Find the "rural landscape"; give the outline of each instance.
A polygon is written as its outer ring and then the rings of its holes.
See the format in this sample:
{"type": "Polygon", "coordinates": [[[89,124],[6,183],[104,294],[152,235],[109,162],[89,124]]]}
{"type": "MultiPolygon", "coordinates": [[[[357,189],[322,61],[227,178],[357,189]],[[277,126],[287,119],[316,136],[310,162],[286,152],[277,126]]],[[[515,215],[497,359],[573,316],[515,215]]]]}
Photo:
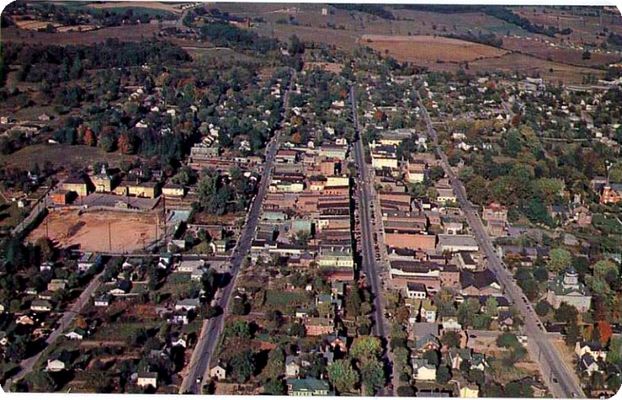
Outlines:
{"type": "Polygon", "coordinates": [[[329,396],[610,398],[620,391],[622,380],[622,19],[617,7],[585,6],[166,2],[16,1],[2,9],[0,31],[0,383],[4,392],[329,396]]]}

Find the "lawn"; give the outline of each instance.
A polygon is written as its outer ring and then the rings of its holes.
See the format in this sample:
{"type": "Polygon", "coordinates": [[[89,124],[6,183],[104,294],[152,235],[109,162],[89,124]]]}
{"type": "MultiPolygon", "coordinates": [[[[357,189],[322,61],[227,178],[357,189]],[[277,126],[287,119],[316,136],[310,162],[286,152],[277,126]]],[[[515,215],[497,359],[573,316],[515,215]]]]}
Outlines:
{"type": "Polygon", "coordinates": [[[158,323],[141,321],[143,322],[123,322],[107,324],[97,329],[97,330],[93,336],[88,339],[93,340],[104,340],[108,341],[113,340],[126,340],[141,329],[145,329],[148,330],[158,326],[158,323]]]}
{"type": "Polygon", "coordinates": [[[592,219],[592,223],[595,228],[599,229],[602,233],[607,234],[614,234],[618,235],[622,234],[622,225],[618,219],[613,217],[602,214],[594,214],[592,219]]]}
{"type": "Polygon", "coordinates": [[[304,304],[308,304],[311,300],[309,296],[306,292],[287,292],[272,290],[267,290],[265,304],[271,307],[295,307],[300,306],[304,304]]]}
{"type": "Polygon", "coordinates": [[[97,147],[92,147],[83,145],[49,144],[35,144],[23,148],[9,155],[0,155],[0,165],[5,163],[23,169],[30,169],[36,164],[42,167],[47,160],[56,167],[64,167],[68,169],[73,165],[80,167],[87,165],[91,165],[97,162],[106,162],[113,166],[118,166],[124,160],[130,161],[134,158],[117,152],[108,153],[97,147]]]}

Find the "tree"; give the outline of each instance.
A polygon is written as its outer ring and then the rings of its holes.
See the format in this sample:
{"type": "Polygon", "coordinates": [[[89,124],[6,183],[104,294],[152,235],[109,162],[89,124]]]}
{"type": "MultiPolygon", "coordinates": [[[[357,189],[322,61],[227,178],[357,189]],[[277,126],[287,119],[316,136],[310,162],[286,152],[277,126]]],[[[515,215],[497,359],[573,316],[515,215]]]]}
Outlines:
{"type": "Polygon", "coordinates": [[[239,383],[245,383],[251,376],[255,368],[254,363],[254,359],[253,354],[251,350],[245,350],[235,355],[229,360],[229,364],[231,367],[233,379],[234,379],[239,383]]]}
{"type": "Polygon", "coordinates": [[[578,314],[578,312],[575,307],[564,302],[562,302],[559,307],[555,310],[554,317],[556,321],[561,322],[565,322],[569,323],[572,322],[576,322],[578,314]]]}
{"type": "Polygon", "coordinates": [[[51,260],[54,254],[54,246],[51,240],[47,237],[42,237],[36,240],[35,245],[39,250],[41,257],[41,261],[47,261],[51,260]]]}
{"type": "Polygon", "coordinates": [[[361,370],[361,375],[362,381],[365,387],[365,394],[368,396],[374,396],[378,389],[384,387],[385,377],[384,373],[383,364],[378,360],[371,360],[362,365],[361,370]]]}
{"type": "Polygon", "coordinates": [[[436,376],[436,381],[440,384],[445,384],[450,380],[452,376],[450,371],[448,367],[444,365],[442,365],[437,369],[436,376]]]}
{"type": "Polygon", "coordinates": [[[265,383],[263,387],[264,389],[264,393],[270,395],[285,395],[286,393],[286,387],[284,383],[281,379],[270,379],[265,383]]]}
{"type": "Polygon", "coordinates": [[[487,298],[486,305],[485,304],[486,310],[486,314],[490,317],[496,317],[498,314],[498,302],[495,297],[491,296],[487,298]]]}
{"type": "Polygon", "coordinates": [[[345,393],[352,392],[356,384],[359,380],[359,376],[352,366],[350,361],[346,359],[342,359],[334,362],[327,367],[327,371],[329,379],[335,389],[336,390],[341,393],[345,393]]]}
{"type": "Polygon", "coordinates": [[[440,340],[442,344],[448,348],[457,347],[461,346],[460,345],[460,336],[454,331],[445,331],[442,336],[440,340]]]}
{"type": "Polygon", "coordinates": [[[602,320],[598,321],[595,327],[595,332],[597,333],[599,342],[604,346],[607,345],[613,334],[613,331],[610,323],[606,321],[602,320]]]}
{"type": "Polygon", "coordinates": [[[498,347],[511,348],[518,346],[519,344],[518,340],[515,334],[506,332],[505,332],[500,335],[496,338],[496,343],[498,347]]]}
{"type": "Polygon", "coordinates": [[[549,260],[547,264],[549,271],[558,273],[564,270],[571,265],[572,261],[572,256],[570,252],[562,248],[555,248],[550,251],[549,260]]]}
{"type": "Polygon", "coordinates": [[[479,175],[474,175],[470,180],[466,181],[465,187],[469,200],[476,204],[481,205],[488,204],[491,196],[486,179],[479,175]]]}
{"type": "Polygon", "coordinates": [[[125,154],[130,154],[134,152],[134,147],[132,139],[128,133],[124,132],[119,136],[117,144],[120,151],[125,154]]]}
{"type": "Polygon", "coordinates": [[[52,392],[56,390],[56,385],[54,381],[48,372],[44,371],[34,371],[27,376],[27,381],[32,392],[52,392]]]}
{"type": "Polygon", "coordinates": [[[369,336],[360,336],[355,338],[351,346],[350,351],[351,356],[356,359],[361,361],[365,361],[373,359],[378,357],[382,350],[380,341],[377,337],[369,336]]]}
{"type": "Polygon", "coordinates": [[[432,349],[427,351],[422,355],[423,359],[427,360],[429,364],[438,367],[440,363],[440,358],[437,351],[432,349]]]}
{"type": "Polygon", "coordinates": [[[538,316],[543,317],[547,315],[550,311],[551,309],[551,305],[545,300],[541,300],[537,304],[536,303],[535,310],[538,315],[538,316]]]}
{"type": "Polygon", "coordinates": [[[86,128],[83,137],[84,144],[88,146],[95,146],[96,144],[96,137],[94,133],[90,128],[86,128]]]}
{"type": "Polygon", "coordinates": [[[533,389],[530,385],[525,385],[519,382],[509,382],[504,388],[503,392],[506,397],[525,398],[529,398],[533,397],[533,389]]]}
{"type": "Polygon", "coordinates": [[[283,372],[285,368],[285,355],[283,351],[280,347],[276,347],[276,348],[270,351],[268,355],[268,361],[263,371],[262,370],[262,375],[271,380],[276,380],[283,372]]]}

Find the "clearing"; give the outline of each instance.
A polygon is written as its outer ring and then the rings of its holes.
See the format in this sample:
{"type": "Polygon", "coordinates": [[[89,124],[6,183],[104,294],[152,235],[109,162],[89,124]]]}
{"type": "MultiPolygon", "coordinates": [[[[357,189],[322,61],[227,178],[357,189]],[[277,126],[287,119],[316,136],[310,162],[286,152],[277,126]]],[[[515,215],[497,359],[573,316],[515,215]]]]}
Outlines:
{"type": "Polygon", "coordinates": [[[409,36],[374,35],[363,35],[360,40],[360,44],[368,46],[382,53],[390,55],[402,61],[407,61],[423,65],[440,62],[454,63],[469,62],[486,58],[502,57],[507,51],[490,46],[458,39],[436,36],[421,35],[409,36]]]}
{"type": "MultiPolygon", "coordinates": [[[[113,211],[81,212],[74,210],[51,211],[43,222],[28,236],[28,240],[33,242],[49,233],[49,237],[60,246],[65,247],[78,245],[81,250],[101,252],[109,251],[116,252],[129,252],[142,249],[156,238],[156,223],[157,219],[155,213],[145,213],[113,211]]],[[[157,231],[162,232],[160,226],[157,231]]]]}

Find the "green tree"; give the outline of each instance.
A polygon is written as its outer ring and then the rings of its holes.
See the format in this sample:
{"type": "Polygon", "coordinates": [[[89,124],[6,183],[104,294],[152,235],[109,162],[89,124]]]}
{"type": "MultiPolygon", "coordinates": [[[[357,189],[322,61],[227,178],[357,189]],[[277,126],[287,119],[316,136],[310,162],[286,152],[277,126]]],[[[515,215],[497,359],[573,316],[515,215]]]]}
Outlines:
{"type": "Polygon", "coordinates": [[[231,368],[233,378],[236,382],[241,383],[245,383],[252,375],[255,368],[253,354],[251,350],[246,350],[236,354],[229,360],[229,364],[231,368]]]}
{"type": "Polygon", "coordinates": [[[547,315],[550,311],[551,309],[551,305],[545,300],[541,300],[537,304],[536,303],[535,310],[538,315],[538,316],[543,317],[547,315]]]}
{"type": "Polygon", "coordinates": [[[335,389],[340,393],[345,393],[352,392],[359,379],[359,375],[354,369],[350,361],[346,359],[341,359],[334,362],[326,368],[329,379],[335,389]]]}
{"type": "Polygon", "coordinates": [[[376,337],[370,336],[360,336],[355,338],[352,344],[350,349],[350,353],[352,357],[358,360],[363,361],[369,360],[377,358],[380,354],[382,350],[381,344],[380,340],[376,337]]]}
{"type": "Polygon", "coordinates": [[[436,376],[436,381],[440,384],[446,384],[451,378],[452,377],[451,372],[447,366],[443,365],[437,369],[436,376]]]}
{"type": "Polygon", "coordinates": [[[549,256],[549,260],[547,264],[549,271],[558,273],[564,270],[571,265],[572,261],[572,256],[570,252],[562,248],[556,248],[551,250],[549,256]]]}
{"type": "Polygon", "coordinates": [[[363,383],[365,387],[365,394],[368,396],[374,396],[378,389],[384,387],[385,377],[383,365],[379,360],[370,360],[362,365],[361,370],[361,378],[363,383]]]}
{"type": "Polygon", "coordinates": [[[515,347],[519,345],[518,339],[515,334],[506,332],[503,333],[497,337],[496,342],[497,346],[500,347],[507,348],[511,348],[515,347]]]}
{"type": "Polygon", "coordinates": [[[270,351],[268,355],[268,360],[266,365],[263,371],[262,370],[262,375],[269,380],[276,380],[283,372],[285,368],[285,354],[280,347],[276,347],[276,348],[270,351]]]}
{"type": "Polygon", "coordinates": [[[286,387],[282,379],[270,379],[263,386],[265,395],[266,394],[273,395],[285,395],[286,393],[286,387]]]}

